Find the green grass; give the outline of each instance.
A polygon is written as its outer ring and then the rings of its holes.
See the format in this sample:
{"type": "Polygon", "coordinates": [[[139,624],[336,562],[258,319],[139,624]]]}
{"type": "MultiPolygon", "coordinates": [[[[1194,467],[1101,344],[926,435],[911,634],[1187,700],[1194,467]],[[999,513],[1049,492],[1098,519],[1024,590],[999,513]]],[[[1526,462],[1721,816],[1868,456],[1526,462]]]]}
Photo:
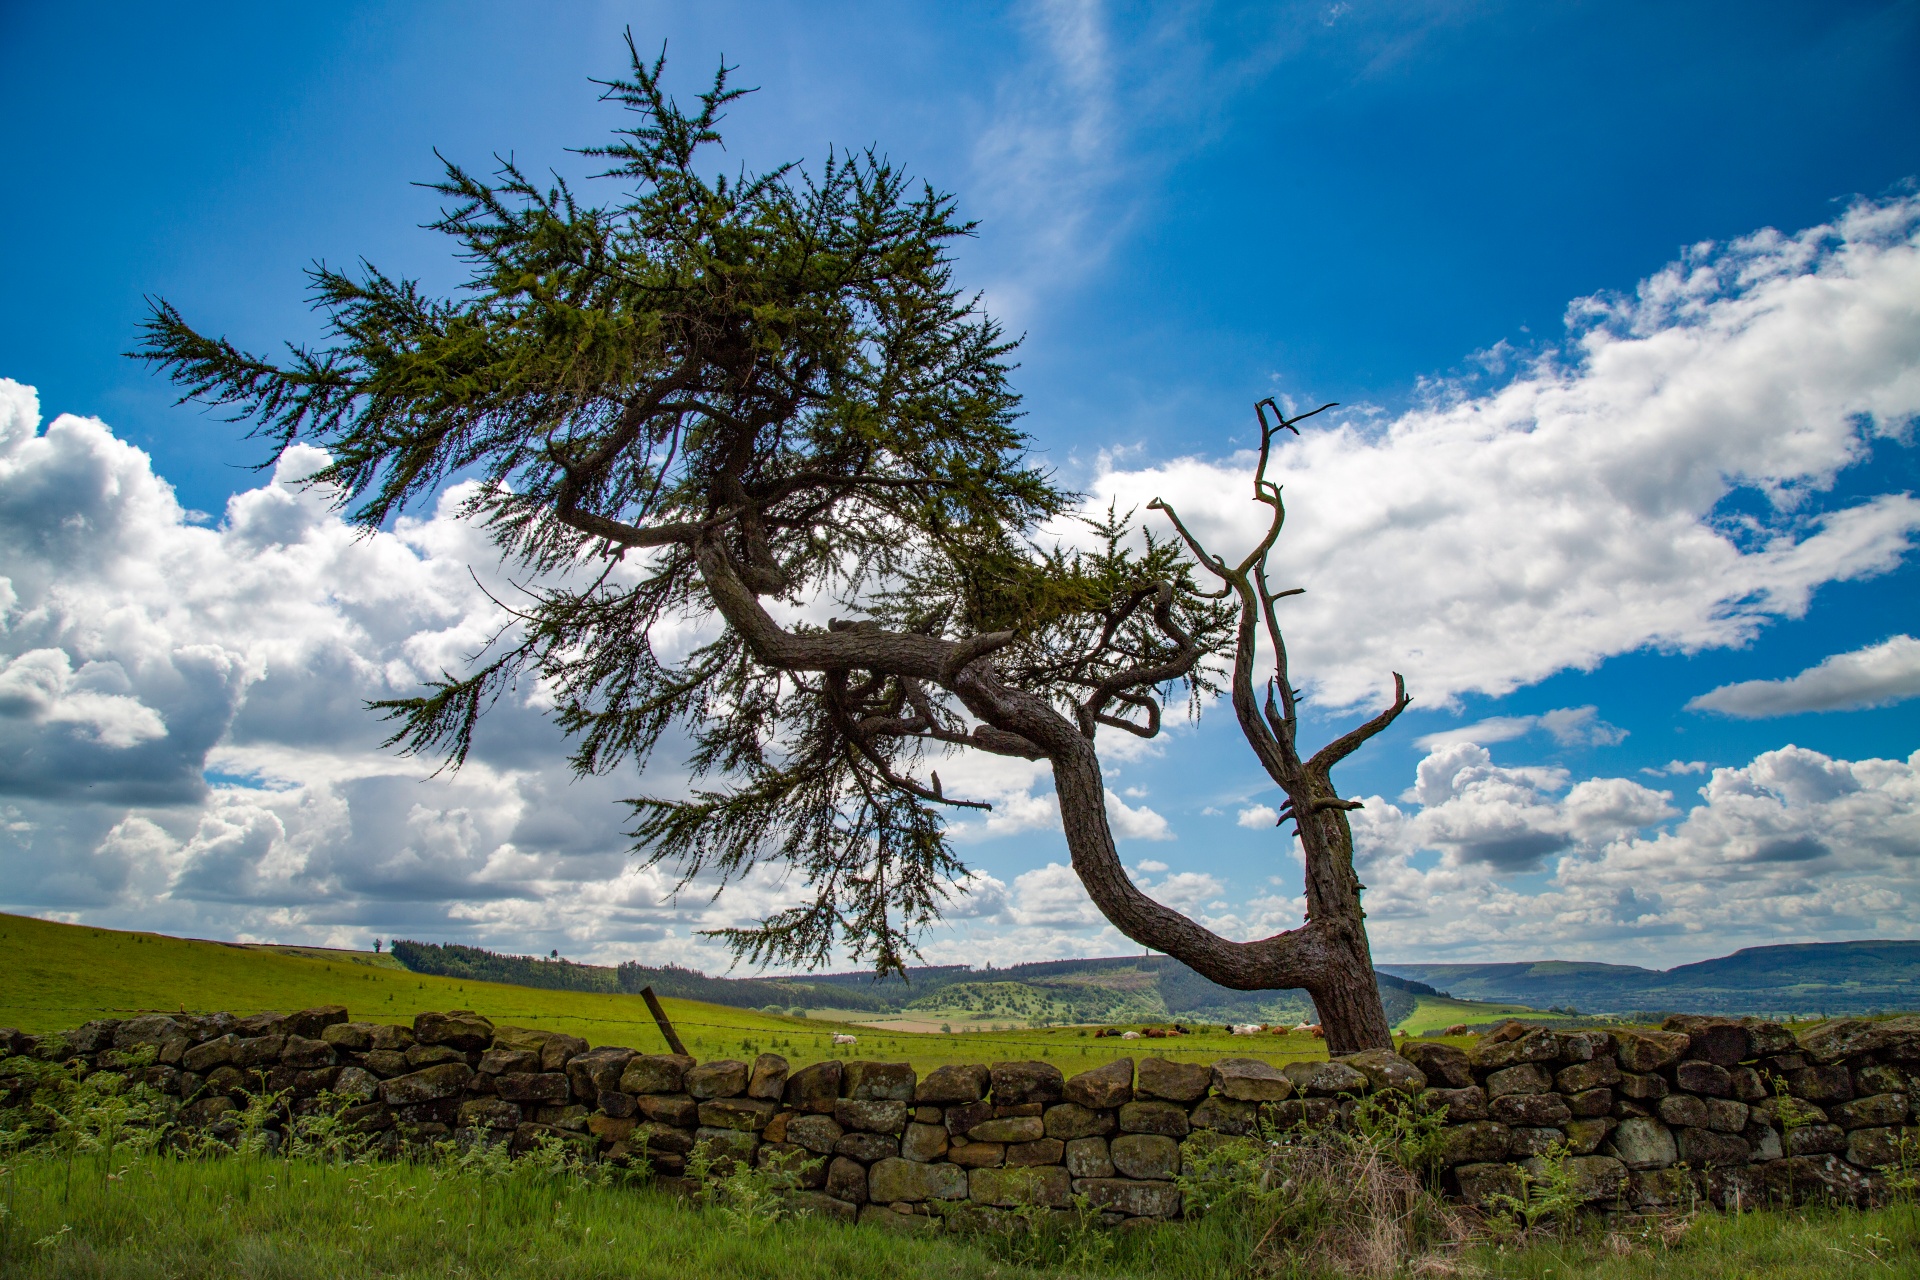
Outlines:
{"type": "MultiPolygon", "coordinates": [[[[807,1219],[772,1223],[681,1202],[660,1191],[521,1174],[493,1179],[420,1164],[340,1165],[241,1157],[195,1161],[158,1157],[107,1164],[82,1156],[70,1170],[59,1159],[17,1158],[0,1178],[0,1275],[145,1280],[464,1277],[561,1280],[609,1277],[798,1280],[943,1280],[976,1277],[1068,1276],[1202,1280],[1249,1276],[1247,1231],[1225,1216],[1090,1239],[1096,1232],[1040,1243],[1015,1237],[908,1234],[807,1219]]],[[[1673,1223],[1516,1249],[1482,1246],[1432,1259],[1424,1274],[1535,1280],[1875,1280],[1920,1273],[1920,1214],[1907,1206],[1872,1212],[1760,1212],[1724,1218],[1708,1213],[1681,1230],[1673,1223]]]]}
{"type": "Polygon", "coordinates": [[[1425,1032],[1458,1024],[1477,1025],[1495,1022],[1514,1017],[1538,1017],[1540,1012],[1526,1006],[1455,1000],[1448,997],[1417,995],[1415,1011],[1395,1025],[1395,1031],[1418,1037],[1425,1032]]]}
{"type": "MultiPolygon", "coordinates": [[[[0,1024],[31,1032],[62,1030],[95,1018],[132,1016],[136,1012],[293,1010],[327,1004],[344,1004],[356,1020],[405,1023],[421,1011],[472,1008],[499,1023],[563,1031],[599,1044],[627,1045],[644,1052],[664,1052],[665,1044],[639,996],[559,991],[421,975],[389,966],[387,956],[306,948],[262,948],[126,932],[0,914],[0,1024]]],[[[1070,1074],[1124,1056],[1163,1056],[1189,1061],[1246,1055],[1281,1062],[1325,1057],[1323,1043],[1306,1036],[1237,1038],[1218,1031],[1170,1040],[1095,1039],[1088,1028],[1049,1028],[1002,1032],[883,1031],[811,1017],[805,1019],[667,998],[663,1003],[690,1052],[702,1059],[780,1052],[796,1065],[833,1056],[909,1061],[922,1071],[942,1063],[1040,1058],[1070,1074]],[[835,1050],[829,1041],[836,1031],[856,1034],[857,1046],[835,1050]]]]}

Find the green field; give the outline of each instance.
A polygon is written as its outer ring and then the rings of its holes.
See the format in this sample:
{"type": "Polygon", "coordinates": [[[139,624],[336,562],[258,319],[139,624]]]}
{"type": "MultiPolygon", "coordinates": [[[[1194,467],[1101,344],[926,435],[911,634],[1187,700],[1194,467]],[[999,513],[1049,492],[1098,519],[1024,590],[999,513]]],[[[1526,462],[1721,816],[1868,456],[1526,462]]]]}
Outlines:
{"type": "MultiPolygon", "coordinates": [[[[563,1031],[602,1044],[626,1045],[644,1052],[664,1052],[666,1044],[638,996],[549,990],[414,974],[373,953],[236,945],[71,925],[0,914],[0,1023],[31,1032],[61,1030],[95,1018],[126,1017],[139,1012],[292,1010],[326,1004],[343,1004],[357,1020],[409,1022],[418,1011],[470,1008],[502,1024],[563,1031]]],[[[1325,1057],[1323,1043],[1307,1035],[1232,1037],[1218,1030],[1175,1039],[1126,1041],[1095,1038],[1090,1028],[1042,1028],[999,1032],[878,1029],[815,1017],[797,1018],[692,1001],[662,1001],[688,1049],[702,1060],[776,1051],[798,1064],[833,1056],[909,1061],[922,1070],[940,1063],[1038,1058],[1053,1062],[1069,1074],[1123,1056],[1166,1056],[1192,1061],[1243,1055],[1278,1062],[1325,1057]],[[857,1046],[837,1049],[830,1042],[835,1031],[857,1035],[857,1046]]]]}

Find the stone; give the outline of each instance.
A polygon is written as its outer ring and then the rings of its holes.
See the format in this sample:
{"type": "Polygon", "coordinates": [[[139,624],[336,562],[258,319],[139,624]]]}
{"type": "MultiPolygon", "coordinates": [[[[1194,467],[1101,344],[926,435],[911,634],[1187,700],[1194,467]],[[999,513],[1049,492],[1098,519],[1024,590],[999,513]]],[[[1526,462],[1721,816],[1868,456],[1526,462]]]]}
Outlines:
{"type": "Polygon", "coordinates": [[[914,1098],[916,1103],[946,1106],[978,1102],[985,1098],[990,1081],[990,1071],[983,1064],[951,1064],[937,1067],[917,1083],[914,1098]]]}
{"type": "Polygon", "coordinates": [[[1155,1099],[1175,1103],[1190,1104],[1205,1096],[1213,1082],[1212,1068],[1206,1064],[1173,1062],[1157,1058],[1147,1058],[1140,1062],[1136,1070],[1134,1088],[1136,1099],[1155,1099]]]}
{"type": "Polygon", "coordinates": [[[1282,1100],[1292,1095],[1293,1082],[1278,1069],[1263,1061],[1247,1058],[1232,1058],[1218,1061],[1212,1065],[1212,1086],[1220,1098],[1252,1103],[1282,1100]]]}
{"type": "Polygon", "coordinates": [[[1729,1076],[1733,1097],[1744,1102],[1751,1103],[1770,1096],[1768,1087],[1758,1071],[1751,1067],[1739,1066],[1729,1070],[1729,1076]]]}
{"type": "Polygon", "coordinates": [[[1677,1145],[1670,1130],[1664,1124],[1649,1118],[1631,1118],[1620,1121],[1603,1148],[1630,1169],[1660,1169],[1674,1164],[1678,1158],[1677,1145]]]}
{"type": "Polygon", "coordinates": [[[1669,1017],[1661,1024],[1664,1031],[1685,1033],[1689,1038],[1688,1058],[1728,1068],[1753,1055],[1747,1030],[1738,1019],[1695,1015],[1677,1014],[1669,1017]]]}
{"type": "Polygon", "coordinates": [[[934,1124],[925,1124],[914,1122],[907,1125],[901,1141],[901,1156],[905,1159],[924,1163],[939,1160],[945,1155],[950,1145],[949,1136],[943,1126],[934,1124]]]}
{"type": "Polygon", "coordinates": [[[1470,1164],[1500,1161],[1506,1158],[1512,1145],[1509,1127],[1497,1122],[1483,1120],[1446,1126],[1440,1130],[1439,1162],[1444,1165],[1470,1164]]]}
{"type": "Polygon", "coordinates": [[[1751,1122],[1743,1134],[1752,1149],[1752,1159],[1756,1162],[1770,1161],[1783,1158],[1785,1151],[1778,1131],[1767,1125],[1751,1122]]]}
{"type": "Polygon", "coordinates": [[[1156,1134],[1176,1138],[1185,1137],[1191,1128],[1187,1111],[1169,1102],[1148,1100],[1144,1101],[1137,1100],[1126,1104],[1118,1109],[1118,1126],[1122,1132],[1156,1134]]]}
{"type": "Polygon", "coordinates": [[[1473,1059],[1479,1068],[1486,1071],[1498,1071],[1518,1064],[1551,1062],[1562,1056],[1565,1046],[1562,1037],[1548,1031],[1532,1030],[1517,1038],[1489,1043],[1485,1038],[1475,1048],[1473,1059]]]}
{"type": "Polygon", "coordinates": [[[1030,1142],[1006,1144],[1003,1164],[1007,1167],[1021,1167],[1060,1164],[1064,1156],[1064,1143],[1058,1139],[1042,1138],[1030,1142]]]}
{"type": "Polygon", "coordinates": [[[517,1103],[529,1103],[564,1104],[571,1096],[571,1086],[566,1074],[554,1073],[526,1073],[504,1074],[495,1077],[495,1092],[500,1098],[517,1103]]]}
{"type": "Polygon", "coordinates": [[[643,1147],[649,1152],[662,1152],[680,1155],[689,1154],[693,1149],[695,1141],[693,1132],[686,1129],[653,1121],[641,1120],[628,1135],[629,1147],[643,1147]]]}
{"type": "Polygon", "coordinates": [[[966,1168],[985,1167],[1000,1167],[1004,1162],[1005,1144],[961,1141],[950,1145],[946,1157],[949,1162],[966,1168]]]}
{"type": "Polygon", "coordinates": [[[1458,1088],[1430,1089],[1422,1096],[1426,1107],[1433,1112],[1445,1108],[1445,1118],[1448,1123],[1462,1123],[1488,1119],[1488,1100],[1484,1091],[1478,1085],[1458,1088]]]}
{"type": "Polygon", "coordinates": [[[1002,1143],[1033,1141],[1045,1136],[1044,1120],[1040,1117],[1017,1116],[985,1120],[966,1131],[969,1140],[1002,1143]]]}
{"type": "Polygon", "coordinates": [[[1787,1132],[1785,1145],[1788,1157],[1811,1156],[1842,1153],[1846,1150],[1847,1140],[1845,1131],[1834,1125],[1819,1123],[1798,1126],[1787,1132]]]}
{"type": "Polygon", "coordinates": [[[959,1200],[967,1198],[969,1186],[966,1171],[950,1164],[928,1164],[895,1157],[883,1159],[875,1163],[868,1172],[869,1200],[884,1203],[906,1202],[913,1203],[929,1200],[959,1200]]]}
{"type": "Polygon", "coordinates": [[[446,1063],[384,1081],[380,1087],[380,1099],[390,1106],[400,1106],[455,1098],[464,1092],[473,1072],[463,1063],[446,1063]]]}
{"type": "Polygon", "coordinates": [[[402,1053],[416,1042],[411,1027],[397,1024],[374,1024],[369,1032],[369,1051],[398,1052],[402,1053]]]}
{"type": "Polygon", "coordinates": [[[1596,1088],[1568,1096],[1567,1103],[1572,1116],[1589,1118],[1611,1115],[1613,1107],[1613,1091],[1609,1088],[1596,1088]]]}
{"type": "Polygon", "coordinates": [[[1687,1127],[1674,1130],[1680,1159],[1693,1167],[1745,1165],[1750,1161],[1751,1150],[1744,1138],[1735,1134],[1718,1133],[1707,1129],[1687,1127]]]}
{"type": "Polygon", "coordinates": [[[1053,1208],[1070,1207],[1073,1191],[1071,1181],[1064,1168],[1057,1166],[1026,1168],[975,1168],[969,1172],[969,1198],[979,1204],[1001,1207],[1035,1206],[1053,1208]]]}
{"type": "Polygon", "coordinates": [[[286,1016],[284,1029],[287,1034],[309,1039],[320,1039],[328,1026],[347,1023],[348,1011],[344,1005],[328,1005],[301,1010],[286,1016]]]}
{"type": "Polygon", "coordinates": [[[1846,1130],[1903,1124],[1907,1119],[1909,1108],[1907,1096],[1900,1093],[1885,1093],[1856,1099],[1828,1109],[1830,1121],[1846,1130]]]}
{"type": "Polygon", "coordinates": [[[443,1044],[462,1051],[486,1049],[494,1039],[494,1026],[490,1020],[476,1013],[458,1010],[444,1013],[423,1012],[415,1016],[413,1027],[414,1040],[421,1044],[443,1044]]]}
{"type": "Polygon", "coordinates": [[[495,1025],[492,1049],[513,1052],[526,1052],[539,1056],[553,1032],[508,1025],[495,1025]]]}
{"type": "MultiPolygon", "coordinates": [[[[1617,1199],[1627,1190],[1628,1170],[1620,1160],[1606,1156],[1586,1155],[1568,1157],[1561,1164],[1562,1171],[1567,1178],[1569,1192],[1583,1203],[1617,1199]]],[[[1537,1182],[1549,1173],[1546,1159],[1535,1158],[1524,1162],[1523,1167],[1537,1182]]]]}
{"type": "Polygon", "coordinates": [[[588,1049],[588,1042],[581,1038],[561,1033],[550,1033],[543,1042],[540,1050],[542,1070],[546,1072],[563,1071],[572,1058],[588,1049]]]}
{"type": "Polygon", "coordinates": [[[1326,1098],[1295,1098],[1280,1103],[1270,1104],[1267,1108],[1276,1127],[1283,1129],[1290,1129],[1303,1126],[1310,1128],[1321,1127],[1331,1122],[1337,1115],[1335,1100],[1326,1098]]]}
{"type": "Polygon", "coordinates": [[[1561,1069],[1553,1076],[1556,1090],[1565,1094],[1574,1094],[1620,1083],[1621,1075],[1615,1062],[1610,1058],[1598,1058],[1588,1062],[1576,1064],[1561,1069]]]}
{"type": "Polygon", "coordinates": [[[834,1151],[838,1155],[856,1159],[865,1164],[870,1164],[880,1159],[899,1154],[899,1140],[891,1135],[860,1131],[846,1132],[835,1144],[834,1151]]]}
{"type": "Polygon", "coordinates": [[[694,1146],[697,1151],[704,1151],[709,1159],[720,1160],[751,1161],[760,1143],[758,1136],[752,1132],[726,1128],[702,1126],[694,1130],[694,1146]]]}
{"type": "Polygon", "coordinates": [[[1673,1070],[1677,1088],[1690,1093],[1710,1097],[1730,1097],[1732,1093],[1731,1075],[1726,1068],[1709,1061],[1689,1059],[1677,1064],[1673,1070]]]}
{"type": "Polygon", "coordinates": [[[868,1196],[868,1172],[866,1167],[846,1157],[835,1157],[828,1165],[824,1190],[828,1196],[855,1205],[866,1204],[868,1196]]]}
{"type": "Polygon", "coordinates": [[[1180,1146],[1174,1139],[1161,1135],[1132,1133],[1113,1138],[1109,1144],[1110,1160],[1121,1175],[1129,1178],[1170,1180],[1178,1175],[1180,1167],[1180,1146]]]}
{"type": "Polygon", "coordinates": [[[1471,1061],[1465,1052],[1453,1046],[1431,1041],[1411,1041],[1400,1048],[1400,1054],[1425,1073],[1430,1086],[1452,1089],[1462,1089],[1474,1086],[1471,1061]]]}
{"type": "Polygon", "coordinates": [[[1842,1019],[1820,1025],[1797,1037],[1799,1049],[1819,1064],[1834,1063],[1846,1058],[1856,1058],[1869,1054],[1883,1055],[1884,1060],[1910,1061],[1920,1056],[1920,1016],[1908,1015],[1884,1020],[1842,1019]]]}
{"type": "Polygon", "coordinates": [[[771,1100],[737,1097],[729,1097],[700,1103],[696,1112],[700,1126],[754,1132],[763,1129],[779,1106],[771,1100]]]}
{"type": "Polygon", "coordinates": [[[1104,1136],[1113,1132],[1116,1126],[1116,1119],[1110,1112],[1096,1111],[1074,1103],[1062,1103],[1048,1108],[1043,1115],[1043,1127],[1045,1136],[1065,1141],[1088,1136],[1104,1136]]]}
{"type": "Polygon", "coordinates": [[[1072,1179],[1113,1177],[1115,1169],[1110,1157],[1109,1145],[1105,1137],[1088,1137],[1066,1141],[1064,1151],[1064,1164],[1072,1179]]]}
{"type": "Polygon", "coordinates": [[[284,1015],[270,1011],[264,1011],[235,1020],[233,1031],[244,1039],[286,1034],[286,1019],[284,1015]]]}
{"type": "Polygon", "coordinates": [[[1848,1101],[1853,1095],[1851,1075],[1843,1064],[1835,1063],[1808,1067],[1790,1072],[1787,1077],[1792,1096],[1813,1102],[1848,1101]]]}
{"type": "Polygon", "coordinates": [[[631,1117],[615,1117],[601,1112],[588,1117],[587,1130],[597,1138],[608,1143],[625,1141],[641,1122],[631,1117]]]}
{"type": "Polygon", "coordinates": [[[667,1094],[661,1095],[644,1094],[635,1096],[636,1108],[640,1114],[656,1122],[691,1128],[697,1123],[698,1102],[688,1094],[667,1094]]]}
{"type": "Polygon", "coordinates": [[[1510,1129],[1511,1135],[1511,1156],[1517,1159],[1552,1154],[1567,1141],[1565,1131],[1557,1127],[1514,1127],[1510,1129]]]}
{"type": "Polygon", "coordinates": [[[1510,1094],[1493,1099],[1489,1105],[1490,1118],[1510,1126],[1559,1127],[1571,1118],[1572,1113],[1566,1101],[1557,1095],[1549,1094],[1510,1094]]]}
{"type": "Polygon", "coordinates": [[[252,1037],[242,1037],[235,1042],[231,1064],[243,1069],[276,1063],[285,1045],[285,1037],[282,1033],[252,1037]]]}
{"type": "Polygon", "coordinates": [[[856,1060],[845,1063],[841,1083],[842,1097],[862,1101],[891,1101],[907,1103],[914,1101],[917,1079],[913,1067],[907,1063],[888,1063],[856,1060]]]}
{"type": "Polygon", "coordinates": [[[596,1100],[603,1091],[617,1091],[625,1069],[636,1055],[632,1049],[614,1046],[605,1046],[591,1049],[575,1055],[567,1062],[566,1071],[576,1097],[589,1102],[596,1100]]]}
{"type": "Polygon", "coordinates": [[[1258,1103],[1216,1096],[1204,1099],[1191,1113],[1190,1126],[1195,1129],[1244,1136],[1253,1133],[1257,1127],[1261,1107],[1258,1103]]]}
{"type": "Polygon", "coordinates": [[[1671,1126],[1686,1126],[1703,1128],[1707,1126],[1708,1115],[1705,1102],[1699,1098],[1683,1094],[1676,1094],[1659,1100],[1656,1107],[1656,1113],[1663,1122],[1671,1126]]]}
{"type": "MultiPolygon", "coordinates": [[[[231,1013],[225,1012],[177,1016],[175,1020],[182,1025],[193,1042],[199,1043],[231,1032],[237,1020],[231,1013]]],[[[28,1051],[16,1044],[13,1052],[24,1052],[28,1051]]]]}
{"type": "Polygon", "coordinates": [[[1330,1061],[1326,1062],[1297,1062],[1287,1064],[1282,1070],[1293,1083],[1298,1094],[1315,1097],[1332,1097],[1344,1094],[1359,1095],[1367,1090],[1370,1081],[1363,1073],[1341,1062],[1330,1061]]]}
{"type": "Polygon", "coordinates": [[[994,1118],[994,1107],[985,1101],[961,1106],[950,1106],[943,1109],[943,1123],[952,1137],[961,1138],[975,1125],[994,1118]]]}
{"type": "Polygon", "coordinates": [[[368,1102],[378,1095],[379,1080],[361,1067],[349,1066],[341,1070],[336,1078],[333,1087],[335,1094],[344,1099],[354,1099],[368,1102]]]}
{"type": "Polygon", "coordinates": [[[487,1049],[482,1055],[477,1069],[480,1073],[489,1075],[538,1073],[540,1069],[540,1059],[538,1053],[496,1048],[487,1049]]]}
{"type": "Polygon", "coordinates": [[[1415,1096],[1427,1087],[1427,1077],[1417,1066],[1392,1050],[1377,1049],[1346,1055],[1338,1059],[1339,1063],[1356,1070],[1366,1077],[1372,1089],[1378,1091],[1389,1090],[1415,1096]]]}
{"type": "Polygon", "coordinates": [[[1130,1058],[1122,1058],[1074,1076],[1066,1081],[1063,1093],[1065,1101],[1093,1110],[1113,1109],[1133,1099],[1134,1061],[1130,1058]]]}
{"type": "Polygon", "coordinates": [[[763,1053],[756,1057],[751,1069],[747,1092],[749,1097],[777,1102],[783,1098],[785,1085],[789,1072],[788,1060],[779,1054],[763,1053]]]}
{"type": "Polygon", "coordinates": [[[696,1065],[693,1057],[677,1054],[635,1055],[628,1061],[618,1081],[619,1091],[632,1094],[676,1094],[685,1092],[685,1074],[696,1065]]]}
{"type": "Polygon", "coordinates": [[[418,1070],[429,1066],[452,1062],[466,1063],[468,1057],[465,1052],[446,1045],[417,1045],[407,1048],[403,1055],[409,1069],[418,1070]]]}
{"type": "Polygon", "coordinates": [[[1622,1096],[1638,1100],[1656,1100],[1666,1096],[1672,1091],[1665,1078],[1657,1074],[1623,1073],[1615,1088],[1622,1096]]]}
{"type": "Polygon", "coordinates": [[[1683,1059],[1691,1043],[1684,1033],[1661,1031],[1633,1031],[1621,1030],[1614,1033],[1616,1056],[1622,1071],[1638,1073],[1655,1072],[1683,1059]]]}
{"type": "Polygon", "coordinates": [[[1061,1101],[1064,1097],[1064,1078],[1061,1072],[1051,1064],[1038,1061],[995,1062],[990,1070],[992,1098],[997,1107],[1037,1105],[1044,1107],[1061,1101]]]}
{"type": "Polygon", "coordinates": [[[1618,1122],[1609,1117],[1572,1119],[1561,1127],[1567,1136],[1568,1149],[1571,1155],[1584,1156],[1594,1154],[1618,1122]]]}
{"type": "Polygon", "coordinates": [[[1663,1168],[1629,1170],[1626,1195],[1635,1207],[1659,1209],[1691,1206],[1700,1196],[1700,1187],[1692,1170],[1664,1166],[1663,1168]]]}
{"type": "Polygon", "coordinates": [[[1017,1116],[1030,1117],[1039,1117],[1044,1116],[1045,1104],[1033,1103],[992,1106],[992,1116],[997,1119],[1017,1116]]]}
{"type": "Polygon", "coordinates": [[[1091,1208],[1143,1219],[1178,1217],[1182,1208],[1182,1195],[1176,1183],[1161,1181],[1136,1181],[1118,1178],[1088,1177],[1075,1179],[1071,1185],[1072,1193],[1085,1197],[1091,1208]]]}
{"type": "Polygon", "coordinates": [[[1746,1016],[1739,1020],[1747,1032],[1752,1055],[1763,1056],[1792,1052],[1798,1047],[1791,1031],[1779,1023],[1746,1016]]]}
{"type": "Polygon", "coordinates": [[[749,1066],[740,1060],[719,1059],[698,1064],[685,1073],[685,1089],[696,1099],[706,1101],[718,1098],[739,1096],[745,1093],[749,1078],[749,1066]]]}
{"type": "Polygon", "coordinates": [[[1901,1128],[1896,1127],[1853,1128],[1848,1134],[1845,1156],[1849,1163],[1868,1168],[1897,1164],[1900,1157],[1901,1128]]]}
{"type": "Polygon", "coordinates": [[[1552,1092],[1553,1078],[1547,1069],[1535,1063],[1524,1063],[1492,1072],[1486,1077],[1485,1088],[1489,1099],[1518,1094],[1546,1094],[1552,1092]]]}
{"type": "Polygon", "coordinates": [[[898,1135],[903,1132],[907,1119],[907,1104],[901,1101],[847,1098],[837,1101],[832,1117],[846,1130],[898,1135]]]}
{"type": "Polygon", "coordinates": [[[1710,1098],[1706,1100],[1707,1123],[1706,1127],[1717,1132],[1730,1133],[1741,1133],[1747,1126],[1750,1109],[1746,1104],[1726,1098],[1710,1098]]]}
{"type": "Polygon", "coordinates": [[[218,1067],[232,1065],[239,1040],[239,1036],[228,1033],[183,1051],[180,1065],[184,1070],[204,1074],[218,1067]]]}
{"type": "Polygon", "coordinates": [[[852,1225],[857,1219],[858,1211],[854,1205],[833,1196],[824,1190],[795,1190],[787,1193],[785,1199],[789,1211],[800,1217],[815,1217],[852,1225]]]}
{"type": "Polygon", "coordinates": [[[1829,1154],[1816,1156],[1790,1157],[1775,1161],[1761,1167],[1767,1198],[1772,1201],[1801,1202],[1813,1201],[1842,1204],[1858,1204],[1867,1201],[1873,1183],[1858,1168],[1829,1154]]]}
{"type": "Polygon", "coordinates": [[[830,1115],[839,1095],[844,1066],[839,1060],[830,1060],[812,1064],[790,1073],[785,1090],[785,1100],[788,1106],[799,1111],[830,1115]]]}
{"type": "Polygon", "coordinates": [[[635,1098],[631,1095],[616,1091],[606,1091],[599,1094],[596,1100],[596,1104],[602,1113],[617,1118],[629,1118],[635,1115],[637,1108],[635,1098]]]}
{"type": "Polygon", "coordinates": [[[286,1065],[309,1070],[333,1065],[336,1059],[333,1047],[322,1040],[291,1035],[286,1038],[279,1060],[286,1065]]]}
{"type": "Polygon", "coordinates": [[[1452,1172],[1461,1199],[1471,1206],[1486,1206],[1497,1195],[1520,1197],[1523,1191],[1517,1166],[1506,1163],[1477,1163],[1458,1166],[1452,1172]]]}
{"type": "Polygon", "coordinates": [[[838,1123],[829,1116],[814,1114],[801,1114],[789,1121],[786,1128],[786,1140],[818,1155],[830,1154],[844,1133],[838,1123]]]}
{"type": "Polygon", "coordinates": [[[916,1103],[911,1113],[913,1121],[924,1124],[943,1125],[943,1110],[940,1106],[921,1105],[916,1103]]]}
{"type": "Polygon", "coordinates": [[[1856,1068],[1853,1073],[1854,1092],[1860,1096],[1869,1096],[1882,1093],[1893,1093],[1908,1094],[1911,1084],[1911,1078],[1903,1068],[1890,1064],[1880,1064],[1876,1063],[1856,1068]]]}
{"type": "Polygon", "coordinates": [[[112,1043],[115,1049],[126,1053],[149,1046],[155,1050],[154,1062],[169,1065],[179,1063],[193,1041],[187,1030],[172,1018],[164,1015],[147,1015],[123,1021],[114,1031],[112,1043]]]}

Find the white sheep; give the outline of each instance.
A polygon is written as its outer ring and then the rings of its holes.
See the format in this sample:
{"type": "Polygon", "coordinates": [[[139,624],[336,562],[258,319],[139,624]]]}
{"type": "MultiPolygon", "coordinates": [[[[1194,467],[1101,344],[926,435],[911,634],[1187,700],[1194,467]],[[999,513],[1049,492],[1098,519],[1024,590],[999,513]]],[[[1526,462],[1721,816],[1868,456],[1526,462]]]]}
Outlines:
{"type": "Polygon", "coordinates": [[[1141,1034],[1136,1031],[1127,1031],[1120,1034],[1120,1038],[1124,1040],[1136,1040],[1141,1038],[1141,1034]]]}
{"type": "Polygon", "coordinates": [[[1258,1034],[1262,1029],[1261,1025],[1248,1023],[1249,1024],[1234,1024],[1230,1026],[1230,1034],[1237,1036],[1249,1036],[1258,1034]]]}
{"type": "Polygon", "coordinates": [[[835,1033],[832,1037],[832,1044],[837,1046],[842,1045],[853,1045],[857,1043],[857,1037],[851,1034],[835,1033]]]}

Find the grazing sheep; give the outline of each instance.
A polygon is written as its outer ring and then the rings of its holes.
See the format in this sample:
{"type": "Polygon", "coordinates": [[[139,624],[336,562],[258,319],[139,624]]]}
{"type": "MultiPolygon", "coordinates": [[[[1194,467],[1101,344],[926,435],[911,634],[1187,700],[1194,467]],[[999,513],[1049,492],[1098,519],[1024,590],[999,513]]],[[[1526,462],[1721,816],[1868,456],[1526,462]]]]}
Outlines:
{"type": "Polygon", "coordinates": [[[1237,1036],[1249,1036],[1258,1034],[1262,1029],[1260,1024],[1235,1024],[1230,1026],[1230,1034],[1237,1036]]]}
{"type": "Polygon", "coordinates": [[[857,1037],[851,1034],[837,1033],[832,1036],[832,1045],[853,1045],[857,1043],[857,1037]]]}
{"type": "Polygon", "coordinates": [[[1136,1040],[1142,1038],[1140,1032],[1131,1030],[1121,1033],[1120,1039],[1128,1040],[1136,1040]]]}

